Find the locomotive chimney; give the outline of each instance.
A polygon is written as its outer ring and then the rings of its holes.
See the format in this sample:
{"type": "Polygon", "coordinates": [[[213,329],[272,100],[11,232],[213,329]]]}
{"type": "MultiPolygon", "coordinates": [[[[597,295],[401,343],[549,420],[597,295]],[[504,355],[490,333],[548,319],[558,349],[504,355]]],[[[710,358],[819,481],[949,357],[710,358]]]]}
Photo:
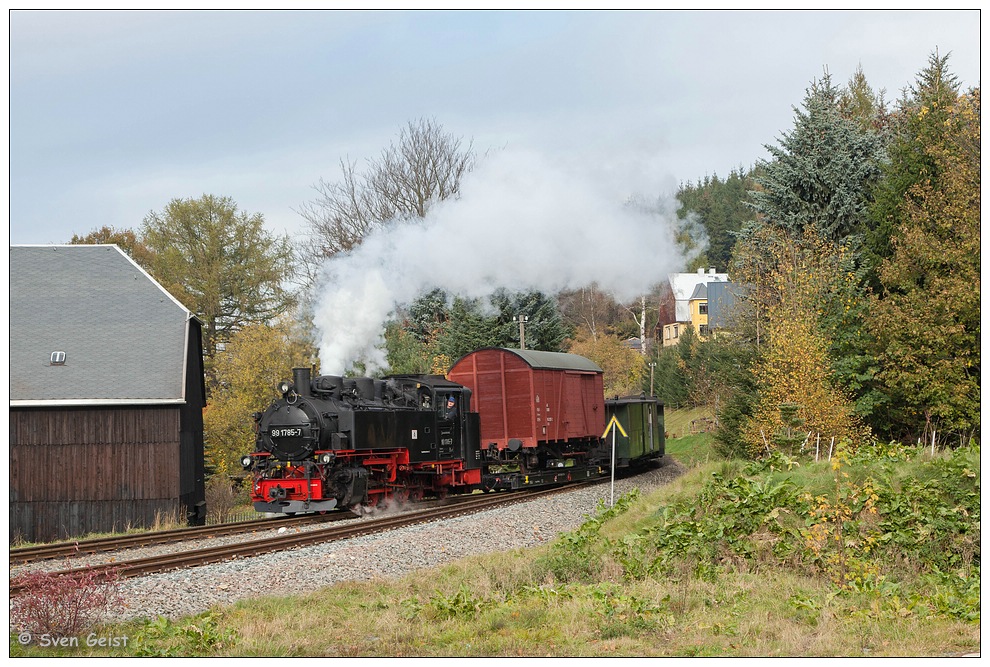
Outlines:
{"type": "Polygon", "coordinates": [[[293,368],[293,377],[296,393],[300,396],[311,397],[311,373],[310,368],[306,367],[300,368],[293,368]]]}

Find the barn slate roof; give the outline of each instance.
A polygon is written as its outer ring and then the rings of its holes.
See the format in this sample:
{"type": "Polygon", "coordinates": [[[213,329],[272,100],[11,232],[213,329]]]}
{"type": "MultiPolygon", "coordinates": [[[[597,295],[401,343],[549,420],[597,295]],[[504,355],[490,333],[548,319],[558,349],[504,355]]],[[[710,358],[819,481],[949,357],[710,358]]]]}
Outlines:
{"type": "Polygon", "coordinates": [[[184,402],[186,359],[191,313],[115,245],[10,246],[10,407],[34,406],[172,404],[184,402]],[[51,364],[51,354],[56,351],[65,352],[65,365],[51,364]]]}

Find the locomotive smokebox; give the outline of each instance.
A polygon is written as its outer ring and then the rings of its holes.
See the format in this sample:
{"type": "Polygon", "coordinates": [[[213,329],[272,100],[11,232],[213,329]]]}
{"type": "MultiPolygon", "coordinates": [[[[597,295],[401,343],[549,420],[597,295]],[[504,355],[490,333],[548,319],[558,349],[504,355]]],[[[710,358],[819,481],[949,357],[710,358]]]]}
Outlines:
{"type": "Polygon", "coordinates": [[[300,396],[311,396],[311,373],[310,368],[306,367],[302,368],[293,368],[293,376],[296,393],[300,396]]]}

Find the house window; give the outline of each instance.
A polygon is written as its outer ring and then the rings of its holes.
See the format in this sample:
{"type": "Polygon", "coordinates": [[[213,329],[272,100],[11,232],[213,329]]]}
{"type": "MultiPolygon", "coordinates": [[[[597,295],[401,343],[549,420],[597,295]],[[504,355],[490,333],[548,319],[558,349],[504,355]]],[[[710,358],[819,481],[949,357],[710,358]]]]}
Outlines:
{"type": "Polygon", "coordinates": [[[667,340],[671,339],[671,334],[670,327],[665,327],[664,330],[664,335],[667,340]]]}
{"type": "Polygon", "coordinates": [[[707,301],[703,301],[705,302],[699,302],[699,314],[708,314],[708,306],[707,301]]]}
{"type": "Polygon", "coordinates": [[[678,325],[675,324],[673,327],[673,337],[676,338],[678,337],[678,325]]]}
{"type": "Polygon", "coordinates": [[[708,325],[699,325],[699,334],[702,336],[708,336],[709,334],[709,329],[708,325]]]}

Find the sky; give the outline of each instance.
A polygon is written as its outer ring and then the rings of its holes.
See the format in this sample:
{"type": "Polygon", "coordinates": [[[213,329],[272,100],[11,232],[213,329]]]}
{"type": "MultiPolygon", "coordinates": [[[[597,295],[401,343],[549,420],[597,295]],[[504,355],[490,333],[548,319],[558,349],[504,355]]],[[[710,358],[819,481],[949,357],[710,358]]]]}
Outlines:
{"type": "Polygon", "coordinates": [[[262,214],[272,232],[297,237],[307,230],[298,209],[315,198],[317,182],[339,180],[341,159],[362,163],[379,155],[409,121],[429,117],[482,153],[492,150],[527,154],[527,161],[613,181],[615,198],[673,193],[678,185],[752,166],[791,127],[808,85],[827,70],[836,82],[845,83],[860,65],[871,85],[895,101],[936,51],[951,52],[950,67],[966,88],[980,84],[980,12],[972,10],[697,11],[328,11],[13,11],[9,13],[9,240],[11,244],[63,243],[104,226],[137,230],[146,216],[171,201],[209,194],[231,197],[242,211],[262,214]]]}
{"type": "Polygon", "coordinates": [[[106,226],[137,231],[150,213],[163,211],[169,201],[211,195],[229,197],[247,215],[261,214],[272,234],[303,240],[308,226],[299,211],[317,197],[316,184],[340,181],[342,160],[360,167],[380,155],[409,123],[428,118],[479,154],[478,166],[463,178],[458,197],[433,207],[425,219],[390,226],[367,237],[357,249],[324,262],[315,288],[314,319],[322,373],[343,374],[360,362],[368,372],[386,368],[383,325],[417,296],[433,288],[484,302],[496,288],[554,293],[595,284],[623,303],[632,303],[689,262],[674,240],[678,225],[674,195],[680,185],[753,167],[792,125],[809,85],[826,74],[842,85],[861,67],[872,87],[895,102],[935,54],[951,53],[950,68],[965,88],[980,85],[980,11],[724,11],[517,11],[298,11],[14,11],[10,13],[10,244],[59,244],[106,226]]]}

